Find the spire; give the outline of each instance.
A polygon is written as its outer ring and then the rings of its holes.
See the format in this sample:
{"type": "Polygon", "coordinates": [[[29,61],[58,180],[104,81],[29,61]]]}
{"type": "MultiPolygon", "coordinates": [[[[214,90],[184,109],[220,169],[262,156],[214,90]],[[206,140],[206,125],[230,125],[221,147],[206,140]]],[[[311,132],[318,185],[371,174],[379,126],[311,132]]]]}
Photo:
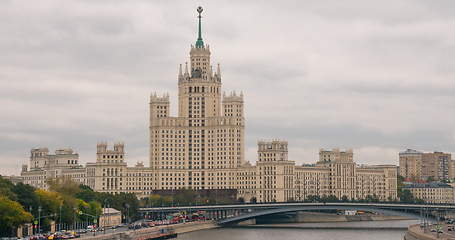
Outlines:
{"type": "Polygon", "coordinates": [[[188,67],[188,63],[186,61],[185,63],[185,71],[184,75],[185,77],[189,77],[188,67]]]}
{"type": "Polygon", "coordinates": [[[198,38],[195,45],[197,49],[198,48],[202,48],[204,47],[204,43],[202,38],[201,29],[201,14],[203,10],[203,9],[200,5],[197,9],[198,14],[199,12],[198,19],[199,17],[198,34],[198,38]]]}
{"type": "Polygon", "coordinates": [[[183,76],[182,71],[182,64],[180,64],[179,67],[179,77],[182,77],[183,76]]]}

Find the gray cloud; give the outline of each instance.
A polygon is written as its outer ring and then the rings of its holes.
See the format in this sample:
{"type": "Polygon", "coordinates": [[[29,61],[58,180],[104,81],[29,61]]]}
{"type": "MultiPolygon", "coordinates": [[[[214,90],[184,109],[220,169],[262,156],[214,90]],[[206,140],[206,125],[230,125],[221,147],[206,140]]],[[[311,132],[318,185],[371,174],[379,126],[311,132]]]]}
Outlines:
{"type": "Polygon", "coordinates": [[[427,150],[455,151],[455,62],[451,59],[455,54],[455,17],[452,12],[455,3],[449,0],[432,3],[412,0],[368,2],[358,0],[342,1],[282,1],[278,2],[238,1],[204,1],[196,3],[188,1],[65,1],[43,0],[39,5],[24,1],[0,1],[0,144],[0,174],[18,173],[21,164],[27,163],[30,148],[40,146],[54,148],[70,146],[80,153],[82,162],[94,161],[97,141],[124,141],[127,147],[129,163],[148,160],[148,96],[153,91],[171,93],[172,109],[176,113],[178,65],[188,60],[189,47],[196,39],[195,7],[204,5],[203,39],[211,46],[213,63],[221,62],[224,90],[244,90],[247,125],[247,159],[255,162],[256,140],[263,138],[280,138],[289,140],[291,158],[299,163],[317,161],[317,150],[322,147],[354,148],[357,161],[363,163],[397,163],[397,151],[409,147],[427,150]]]}

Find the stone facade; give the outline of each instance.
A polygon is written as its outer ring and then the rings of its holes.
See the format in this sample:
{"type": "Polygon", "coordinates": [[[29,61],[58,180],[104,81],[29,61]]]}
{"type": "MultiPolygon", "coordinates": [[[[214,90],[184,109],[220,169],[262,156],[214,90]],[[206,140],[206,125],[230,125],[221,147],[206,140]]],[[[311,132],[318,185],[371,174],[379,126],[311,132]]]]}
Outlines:
{"type": "Polygon", "coordinates": [[[454,192],[454,188],[448,184],[435,182],[426,183],[425,184],[419,183],[414,183],[403,187],[403,189],[409,190],[415,198],[421,199],[428,203],[455,203],[454,192]]]}
{"type": "Polygon", "coordinates": [[[273,202],[302,201],[311,196],[335,196],[339,199],[364,199],[368,196],[375,196],[381,200],[393,200],[397,198],[397,167],[392,165],[356,165],[353,160],[353,150],[342,151],[335,149],[330,151],[321,149],[319,154],[320,159],[316,164],[296,166],[294,161],[289,161],[287,157],[287,142],[276,140],[271,141],[260,141],[258,145],[258,160],[256,166],[248,164],[238,171],[238,194],[248,202],[255,198],[258,202],[273,202]]]}
{"type": "Polygon", "coordinates": [[[120,211],[116,209],[112,208],[104,208],[103,207],[102,212],[99,218],[99,227],[101,227],[106,228],[120,225],[122,222],[122,215],[120,211]]]}
{"type": "MultiPolygon", "coordinates": [[[[122,192],[135,194],[139,197],[144,197],[150,194],[152,190],[153,174],[152,169],[146,167],[140,162],[133,167],[128,167],[125,161],[125,152],[123,143],[118,143],[114,144],[113,149],[109,149],[106,142],[97,144],[96,161],[87,163],[86,166],[69,164],[50,165],[51,161],[45,161],[46,155],[38,156],[43,159],[43,165],[29,170],[26,164],[23,166],[21,174],[22,182],[38,188],[48,189],[47,181],[56,178],[69,178],[81,184],[86,185],[99,192],[105,192],[114,194],[122,192]]],[[[30,164],[35,167],[35,161],[36,152],[34,148],[31,155],[30,164]]],[[[70,158],[78,163],[78,157],[76,159],[70,158]]],[[[48,158],[55,158],[55,156],[51,156],[48,158]]]]}
{"type": "Polygon", "coordinates": [[[47,180],[59,177],[67,177],[73,179],[73,180],[82,184],[87,184],[86,179],[86,168],[79,164],[79,155],[70,148],[57,149],[54,154],[49,154],[48,148],[35,148],[31,150],[29,169],[27,165],[23,165],[21,174],[22,182],[33,186],[39,188],[47,189],[47,180]]]}
{"type": "Polygon", "coordinates": [[[210,50],[208,45],[202,45],[198,47],[192,46],[190,52],[190,67],[186,63],[184,73],[181,66],[178,76],[178,117],[170,117],[170,101],[168,95],[158,96],[154,93],[150,98],[150,165],[156,174],[156,178],[153,184],[155,189],[230,189],[235,188],[235,172],[244,162],[244,133],[243,94],[232,93],[227,95],[222,93],[221,72],[219,63],[216,72],[212,71],[210,59],[210,50]]]}

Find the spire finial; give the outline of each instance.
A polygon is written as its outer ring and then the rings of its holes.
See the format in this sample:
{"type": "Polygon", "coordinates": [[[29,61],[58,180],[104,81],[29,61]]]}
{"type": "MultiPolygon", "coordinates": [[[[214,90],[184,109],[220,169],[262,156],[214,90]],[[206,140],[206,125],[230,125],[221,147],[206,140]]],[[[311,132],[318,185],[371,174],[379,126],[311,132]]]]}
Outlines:
{"type": "Polygon", "coordinates": [[[203,9],[200,5],[197,9],[199,21],[198,30],[198,38],[195,45],[197,49],[198,48],[203,48],[204,46],[204,45],[201,32],[201,14],[203,11],[203,9]]]}
{"type": "Polygon", "coordinates": [[[184,72],[185,76],[189,76],[188,68],[188,64],[189,63],[185,62],[185,74],[184,72]]]}

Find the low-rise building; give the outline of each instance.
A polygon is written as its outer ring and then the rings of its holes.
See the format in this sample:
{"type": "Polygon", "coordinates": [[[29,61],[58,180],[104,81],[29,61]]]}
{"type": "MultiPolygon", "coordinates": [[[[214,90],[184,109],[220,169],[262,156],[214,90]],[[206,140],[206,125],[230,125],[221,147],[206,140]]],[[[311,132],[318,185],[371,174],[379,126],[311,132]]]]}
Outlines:
{"type": "Polygon", "coordinates": [[[121,224],[122,222],[122,215],[120,211],[116,209],[112,208],[103,208],[102,211],[102,213],[99,218],[99,226],[102,227],[108,227],[117,226],[121,224]]]}
{"type": "Polygon", "coordinates": [[[454,188],[448,184],[444,183],[436,182],[432,182],[428,183],[414,183],[406,185],[402,188],[409,190],[415,198],[420,199],[428,203],[455,203],[454,192],[454,188]]]}
{"type": "MultiPolygon", "coordinates": [[[[226,175],[222,172],[215,172],[205,177],[215,184],[207,190],[222,189],[220,182],[232,179],[233,190],[237,190],[238,198],[242,198],[247,202],[279,202],[302,201],[312,196],[328,196],[332,195],[340,199],[364,199],[370,196],[374,196],[381,200],[392,200],[397,198],[396,166],[390,165],[356,165],[353,159],[353,150],[341,151],[339,149],[329,150],[320,149],[319,161],[314,164],[296,165],[294,161],[288,160],[288,144],[286,140],[258,141],[258,160],[255,166],[247,162],[226,175]]],[[[87,185],[96,191],[114,194],[123,193],[134,193],[140,198],[148,196],[157,190],[163,190],[162,187],[156,185],[157,179],[169,190],[186,188],[175,183],[182,182],[183,178],[178,171],[170,173],[157,172],[154,168],[145,167],[141,162],[132,167],[128,167],[125,158],[126,152],[122,143],[115,144],[110,150],[105,142],[97,144],[96,161],[87,163],[86,166],[76,165],[78,158],[74,154],[70,162],[45,161],[48,149],[40,151],[32,150],[31,165],[36,166],[29,170],[26,165],[22,168],[21,177],[24,183],[40,188],[46,189],[48,180],[61,177],[70,178],[81,184],[87,185]]],[[[61,159],[58,155],[63,152],[57,150],[55,155],[47,158],[61,159]]],[[[65,155],[73,151],[66,149],[65,155]]]]}

